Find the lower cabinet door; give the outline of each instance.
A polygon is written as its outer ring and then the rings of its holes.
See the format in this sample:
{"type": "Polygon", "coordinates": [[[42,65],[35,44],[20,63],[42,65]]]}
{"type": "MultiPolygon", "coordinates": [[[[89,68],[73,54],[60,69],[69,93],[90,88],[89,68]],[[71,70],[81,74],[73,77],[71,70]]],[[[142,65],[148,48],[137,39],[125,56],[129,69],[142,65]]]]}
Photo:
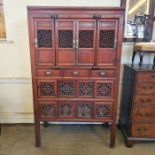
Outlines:
{"type": "Polygon", "coordinates": [[[134,124],[132,125],[131,136],[138,137],[145,137],[143,138],[148,137],[155,137],[155,124],[150,124],[144,123],[146,124],[134,124]]]}
{"type": "Polygon", "coordinates": [[[111,119],[112,117],[112,103],[103,101],[104,102],[95,102],[94,105],[94,118],[97,119],[106,119],[104,120],[108,119],[111,119]]]}
{"type": "Polygon", "coordinates": [[[39,116],[41,119],[45,119],[56,118],[57,114],[57,103],[55,102],[40,102],[39,105],[39,116]]]}
{"type": "Polygon", "coordinates": [[[75,103],[74,102],[66,101],[60,101],[62,102],[58,102],[58,118],[75,118],[75,103]]]}

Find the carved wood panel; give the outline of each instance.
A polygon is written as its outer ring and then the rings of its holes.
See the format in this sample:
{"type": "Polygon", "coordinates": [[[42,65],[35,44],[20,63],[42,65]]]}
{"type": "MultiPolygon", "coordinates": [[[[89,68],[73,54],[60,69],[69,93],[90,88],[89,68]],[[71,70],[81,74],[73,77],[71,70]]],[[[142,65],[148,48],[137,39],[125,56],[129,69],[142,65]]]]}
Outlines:
{"type": "Polygon", "coordinates": [[[77,117],[80,118],[92,118],[93,116],[93,102],[79,102],[78,101],[76,110],[77,112],[77,117]]]}
{"type": "Polygon", "coordinates": [[[56,87],[56,81],[52,80],[48,81],[44,81],[43,79],[43,81],[39,80],[38,83],[38,93],[39,97],[52,97],[56,96],[56,89],[57,85],[56,87]]]}
{"type": "Polygon", "coordinates": [[[102,102],[104,103],[100,102],[96,102],[94,106],[95,115],[94,113],[95,118],[99,119],[100,118],[111,118],[112,114],[112,108],[111,104],[109,104],[102,102]]]}
{"type": "Polygon", "coordinates": [[[92,81],[78,81],[78,96],[83,97],[93,97],[94,93],[94,82],[92,81]]]}
{"type": "Polygon", "coordinates": [[[74,108],[74,103],[70,102],[69,102],[63,101],[65,102],[59,102],[58,107],[58,116],[60,117],[67,118],[71,118],[75,117],[74,108]]]}
{"type": "Polygon", "coordinates": [[[42,118],[46,117],[44,118],[49,117],[51,118],[52,117],[56,117],[56,103],[48,103],[44,102],[46,103],[40,103],[39,106],[40,113],[40,117],[42,118]]]}
{"type": "Polygon", "coordinates": [[[75,81],[71,81],[67,80],[69,81],[65,80],[67,81],[59,81],[58,84],[58,93],[60,97],[74,97],[76,92],[75,81]]]}
{"type": "Polygon", "coordinates": [[[107,82],[100,81],[96,81],[95,88],[95,93],[96,97],[105,97],[109,98],[113,97],[113,82],[111,82],[105,81],[107,82]]]}

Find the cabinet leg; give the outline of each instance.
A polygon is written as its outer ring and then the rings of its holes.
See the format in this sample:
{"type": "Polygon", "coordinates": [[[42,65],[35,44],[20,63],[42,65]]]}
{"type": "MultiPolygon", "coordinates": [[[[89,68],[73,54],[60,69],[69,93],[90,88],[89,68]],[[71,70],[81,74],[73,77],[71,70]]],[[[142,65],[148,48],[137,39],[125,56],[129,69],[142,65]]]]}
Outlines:
{"type": "Polygon", "coordinates": [[[140,67],[143,63],[143,59],[144,53],[142,52],[140,52],[140,60],[139,65],[140,67]]]}
{"type": "Polygon", "coordinates": [[[133,141],[129,140],[125,140],[127,141],[125,142],[127,147],[129,148],[133,147],[133,141]]]}
{"type": "Polygon", "coordinates": [[[115,141],[116,131],[116,124],[114,123],[112,123],[111,129],[110,142],[110,146],[112,149],[115,145],[115,141]]]}
{"type": "Polygon", "coordinates": [[[40,122],[38,121],[36,122],[35,123],[35,145],[36,147],[40,147],[41,146],[41,142],[40,131],[40,122]]]}
{"type": "Polygon", "coordinates": [[[136,53],[137,52],[133,51],[132,60],[132,66],[133,66],[136,53]]]}
{"type": "Polygon", "coordinates": [[[49,125],[47,121],[44,121],[43,124],[43,125],[46,129],[49,125]]]}

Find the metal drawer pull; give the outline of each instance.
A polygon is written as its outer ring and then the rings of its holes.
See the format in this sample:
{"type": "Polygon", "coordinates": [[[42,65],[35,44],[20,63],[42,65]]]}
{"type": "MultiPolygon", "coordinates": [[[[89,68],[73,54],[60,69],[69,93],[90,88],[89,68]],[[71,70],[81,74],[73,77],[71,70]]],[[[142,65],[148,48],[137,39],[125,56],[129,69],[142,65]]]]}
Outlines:
{"type": "Polygon", "coordinates": [[[74,70],[72,74],[74,75],[72,76],[78,76],[79,74],[79,72],[75,71],[74,70]]]}
{"type": "Polygon", "coordinates": [[[52,72],[50,71],[46,71],[45,74],[49,76],[50,75],[52,75],[52,72]]]}
{"type": "Polygon", "coordinates": [[[106,72],[102,71],[98,74],[100,74],[100,76],[106,76],[106,72]]]}

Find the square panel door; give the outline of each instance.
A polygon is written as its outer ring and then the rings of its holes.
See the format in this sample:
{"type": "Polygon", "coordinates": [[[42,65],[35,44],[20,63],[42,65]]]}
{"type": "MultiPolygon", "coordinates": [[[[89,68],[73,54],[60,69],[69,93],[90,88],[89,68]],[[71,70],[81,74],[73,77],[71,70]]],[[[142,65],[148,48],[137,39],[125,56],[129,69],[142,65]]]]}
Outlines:
{"type": "Polygon", "coordinates": [[[51,66],[55,65],[55,47],[54,30],[54,21],[51,19],[35,19],[34,24],[35,22],[35,27],[34,40],[34,44],[36,60],[36,65],[40,66],[44,65],[45,66],[51,66]]]}
{"type": "Polygon", "coordinates": [[[65,19],[57,19],[55,23],[56,35],[55,33],[56,41],[56,65],[59,66],[68,66],[75,65],[75,20],[65,19]]]}
{"type": "Polygon", "coordinates": [[[77,22],[76,45],[76,64],[79,65],[86,65],[90,66],[94,65],[95,46],[96,29],[96,21],[91,19],[84,19],[82,20],[78,20],[77,22]]]}
{"type": "Polygon", "coordinates": [[[117,47],[118,35],[117,37],[118,28],[118,24],[117,20],[99,20],[98,23],[98,34],[97,41],[98,39],[97,48],[97,65],[100,66],[115,66],[116,64],[117,47]]]}

